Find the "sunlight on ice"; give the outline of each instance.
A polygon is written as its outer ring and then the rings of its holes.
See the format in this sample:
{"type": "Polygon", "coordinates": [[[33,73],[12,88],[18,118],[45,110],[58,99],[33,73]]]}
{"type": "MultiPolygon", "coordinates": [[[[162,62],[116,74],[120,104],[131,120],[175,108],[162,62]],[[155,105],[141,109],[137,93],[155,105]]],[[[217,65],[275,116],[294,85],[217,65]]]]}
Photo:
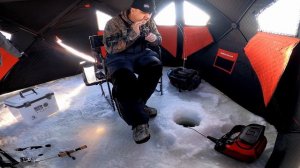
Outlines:
{"type": "Polygon", "coordinates": [[[84,128],[80,130],[79,135],[79,140],[83,141],[84,142],[89,146],[93,146],[98,144],[99,143],[101,138],[105,136],[107,131],[105,127],[102,125],[98,125],[100,126],[89,126],[84,128]]]}
{"type": "Polygon", "coordinates": [[[85,84],[83,83],[79,85],[79,86],[69,93],[60,94],[56,94],[57,103],[59,107],[60,111],[63,111],[69,108],[73,97],[77,96],[80,92],[85,86],[85,84]]]}
{"type": "Polygon", "coordinates": [[[6,108],[2,108],[1,113],[0,123],[0,127],[12,125],[16,123],[17,122],[18,122],[16,118],[9,112],[8,108],[4,107],[6,108]]]}

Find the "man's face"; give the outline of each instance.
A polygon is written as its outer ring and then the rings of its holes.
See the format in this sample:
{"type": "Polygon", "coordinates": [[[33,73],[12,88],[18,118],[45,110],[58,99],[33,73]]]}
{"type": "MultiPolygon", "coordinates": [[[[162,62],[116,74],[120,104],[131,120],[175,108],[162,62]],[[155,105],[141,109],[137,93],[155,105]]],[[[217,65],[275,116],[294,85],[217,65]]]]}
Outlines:
{"type": "Polygon", "coordinates": [[[148,19],[149,21],[152,15],[151,13],[144,12],[139,9],[133,8],[131,8],[132,19],[134,19],[131,21],[135,22],[142,21],[146,21],[147,23],[148,19]]]}

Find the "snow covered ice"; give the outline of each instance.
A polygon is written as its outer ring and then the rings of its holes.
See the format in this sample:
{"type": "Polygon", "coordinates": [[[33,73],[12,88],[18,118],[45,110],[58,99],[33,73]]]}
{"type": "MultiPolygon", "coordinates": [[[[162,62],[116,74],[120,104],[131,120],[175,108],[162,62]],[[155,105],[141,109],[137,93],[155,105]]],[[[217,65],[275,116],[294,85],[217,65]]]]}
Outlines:
{"type": "Polygon", "coordinates": [[[85,86],[81,75],[74,76],[42,84],[36,87],[51,89],[54,93],[60,110],[47,118],[31,126],[15,120],[3,103],[6,98],[19,93],[19,91],[0,95],[1,110],[0,115],[0,147],[17,160],[24,155],[33,157],[43,153],[37,160],[57,155],[59,151],[71,150],[83,145],[87,145],[86,149],[74,153],[75,161],[68,157],[56,158],[33,164],[29,164],[25,167],[52,168],[173,168],[256,168],[264,167],[272,151],[277,133],[275,129],[261,118],[251,113],[234,102],[221,92],[203,80],[196,90],[180,92],[170,84],[166,74],[169,68],[165,68],[163,75],[163,96],[158,92],[154,93],[147,104],[157,108],[159,112],[156,118],[150,120],[151,138],[148,142],[140,145],[136,144],[132,138],[132,130],[109,105],[101,94],[100,87],[96,85],[92,86],[85,86]],[[214,143],[201,136],[191,129],[183,127],[181,123],[186,121],[195,124],[194,129],[204,134],[219,138],[230,130],[233,126],[238,124],[247,125],[253,123],[266,125],[265,135],[268,140],[267,147],[259,159],[252,163],[246,163],[240,162],[221,154],[214,150],[214,143]],[[51,144],[51,148],[44,148],[22,152],[15,151],[14,148],[41,145],[51,144]]]}

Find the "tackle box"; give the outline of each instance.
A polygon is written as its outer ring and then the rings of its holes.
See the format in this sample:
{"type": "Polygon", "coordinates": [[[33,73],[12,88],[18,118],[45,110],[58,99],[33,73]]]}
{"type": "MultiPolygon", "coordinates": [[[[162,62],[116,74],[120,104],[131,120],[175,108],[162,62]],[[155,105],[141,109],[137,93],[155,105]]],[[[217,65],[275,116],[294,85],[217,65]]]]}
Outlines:
{"type": "Polygon", "coordinates": [[[44,119],[51,114],[52,114],[59,110],[55,97],[54,93],[50,90],[45,88],[31,88],[20,91],[18,95],[16,95],[4,100],[4,103],[15,118],[19,121],[23,121],[28,124],[32,124],[39,120],[44,119]]]}

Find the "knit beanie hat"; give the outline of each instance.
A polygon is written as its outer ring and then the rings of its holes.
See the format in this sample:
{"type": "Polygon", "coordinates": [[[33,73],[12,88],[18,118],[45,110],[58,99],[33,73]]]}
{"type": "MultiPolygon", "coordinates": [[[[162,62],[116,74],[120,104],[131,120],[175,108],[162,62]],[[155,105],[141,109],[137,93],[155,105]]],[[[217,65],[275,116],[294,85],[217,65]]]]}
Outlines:
{"type": "Polygon", "coordinates": [[[133,8],[139,9],[144,12],[149,13],[155,13],[155,0],[134,0],[134,1],[131,6],[133,8]]]}

